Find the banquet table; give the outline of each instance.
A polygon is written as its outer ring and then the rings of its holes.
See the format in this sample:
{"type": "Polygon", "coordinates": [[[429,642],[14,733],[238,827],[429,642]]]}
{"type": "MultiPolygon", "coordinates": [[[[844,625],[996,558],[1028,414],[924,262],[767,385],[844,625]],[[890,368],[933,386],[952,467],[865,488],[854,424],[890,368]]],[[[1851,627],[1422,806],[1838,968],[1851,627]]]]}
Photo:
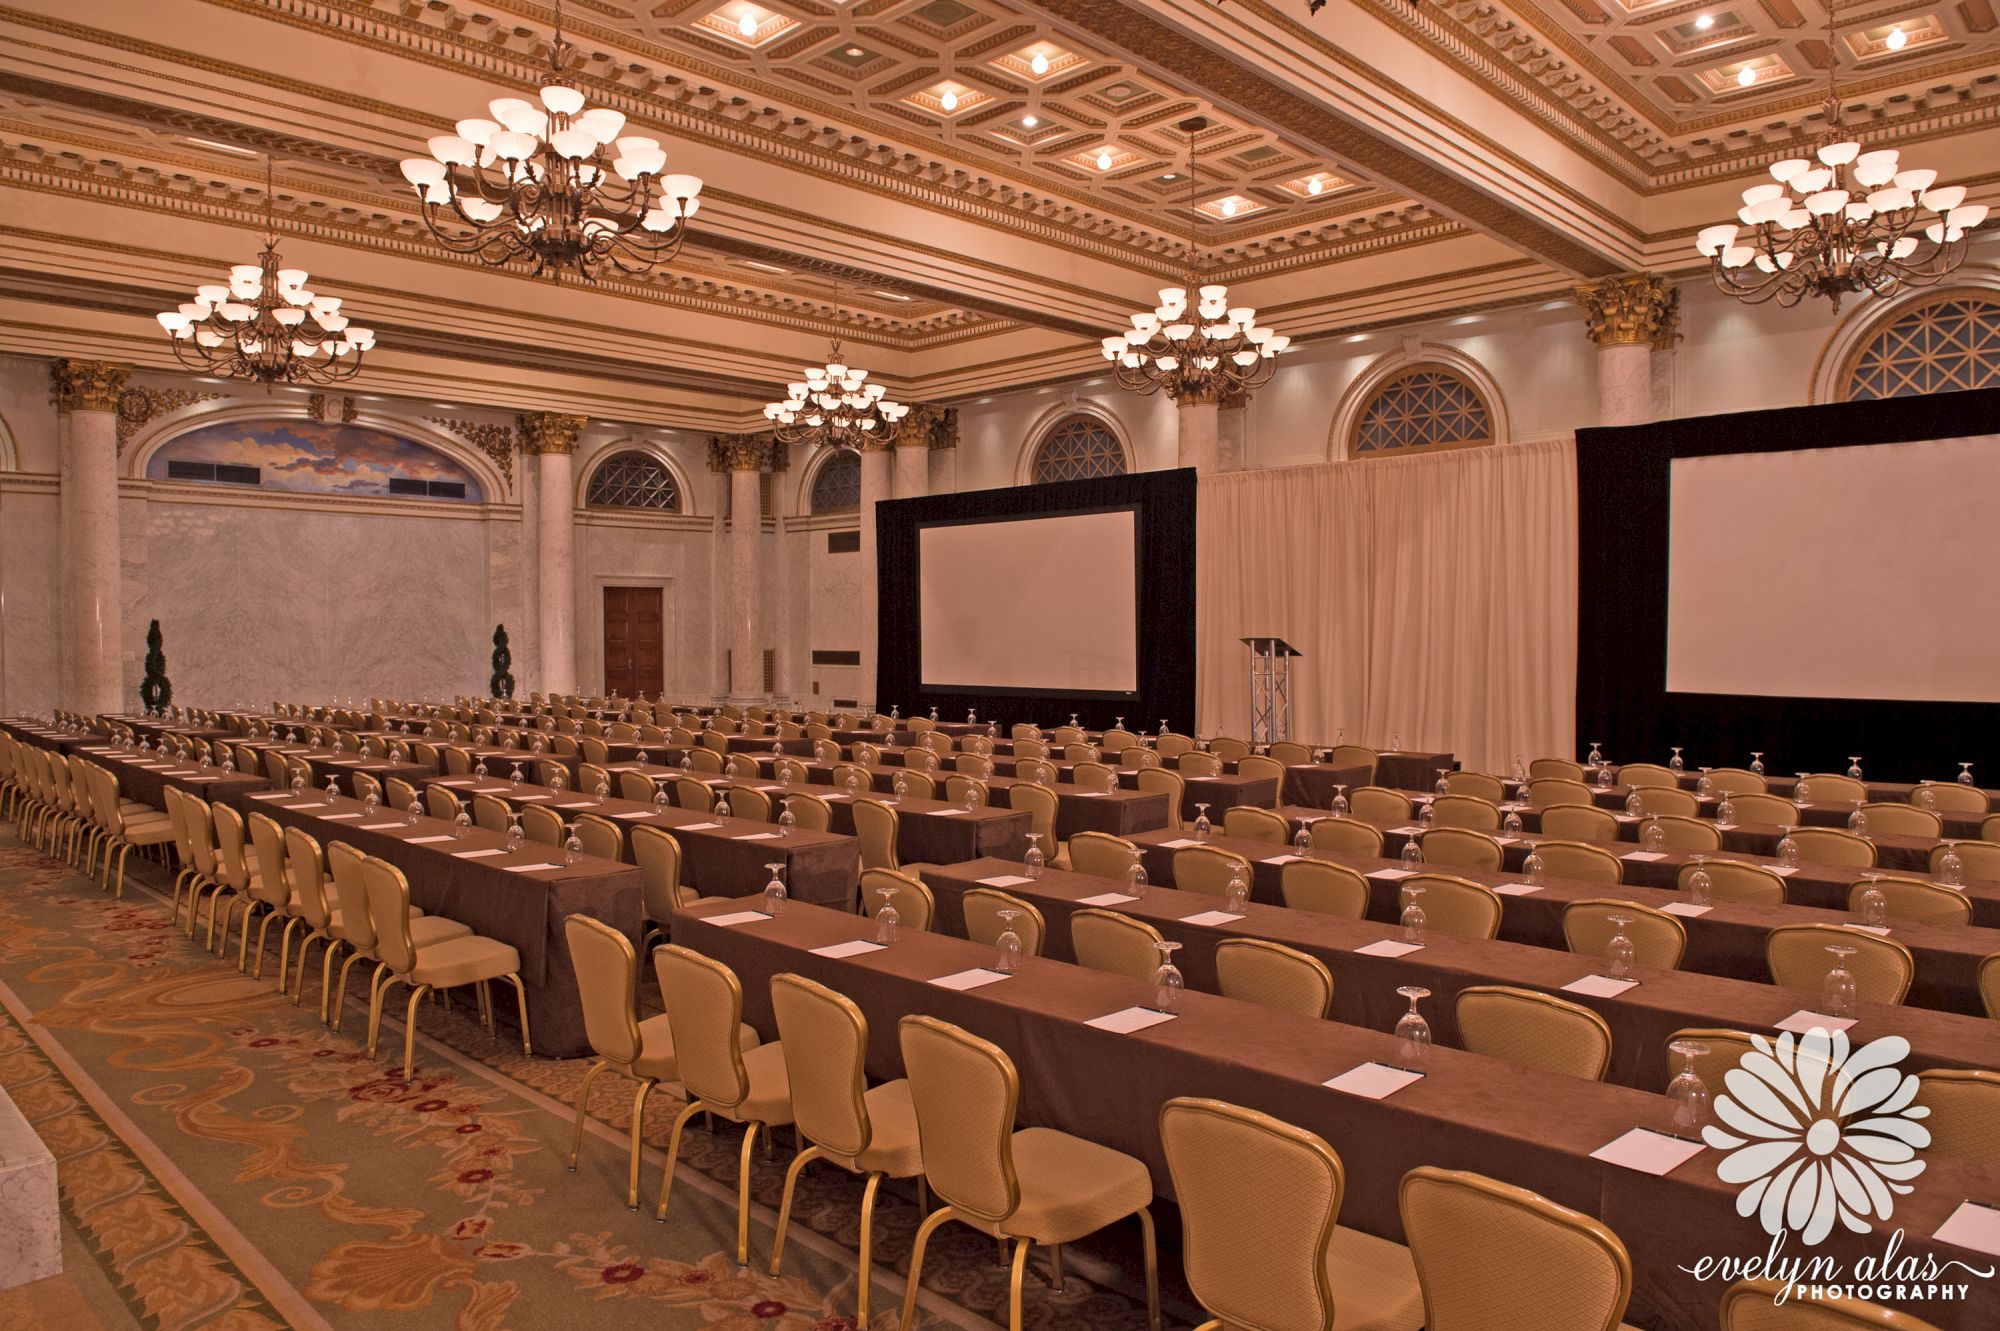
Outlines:
{"type": "MultiPolygon", "coordinates": [[[[1146,921],[1183,946],[1174,959],[1192,986],[1216,992],[1214,943],[1231,936],[1268,939],[1319,957],[1335,976],[1334,1019],[1388,1030],[1407,1006],[1395,991],[1402,985],[1418,984],[1432,991],[1429,1019],[1441,1042],[1458,1043],[1453,1006],[1460,991],[1474,985],[1499,984],[1550,993],[1596,1010],[1612,1028],[1613,1046],[1606,1081],[1649,1090],[1663,1089],[1669,1077],[1667,1043],[1681,1029],[1719,1027],[1767,1032],[1818,1000],[1766,984],[1681,970],[1634,968],[1638,984],[1606,998],[1562,991],[1564,986],[1605,971],[1605,962],[1563,950],[1498,940],[1466,939],[1428,929],[1419,950],[1395,957],[1369,955],[1356,949],[1403,939],[1401,926],[1371,919],[1355,920],[1252,901],[1240,920],[1184,925],[1183,920],[1222,908],[1217,898],[1171,889],[1171,862],[1156,876],[1148,855],[1148,873],[1154,883],[1139,900],[1109,907],[1146,921]]],[[[1852,1038],[1862,1041],[1896,1033],[1911,1041],[1911,1067],[2000,1068],[2000,1034],[1986,1018],[1883,1004],[1864,1004],[1852,1038]]],[[[1046,954],[1070,960],[1068,916],[1086,899],[1122,890],[1123,882],[1049,869],[1040,877],[1000,888],[1034,903],[1047,920],[1046,954]]],[[[963,934],[958,897],[972,886],[1021,877],[1018,865],[986,861],[925,871],[939,904],[935,929],[963,934]]]]}
{"type": "MultiPolygon", "coordinates": [[[[397,866],[408,880],[413,905],[465,924],[479,934],[510,945],[520,954],[534,1052],[556,1057],[579,1057],[589,1053],[576,977],[564,933],[564,920],[572,914],[586,914],[617,929],[638,945],[645,904],[637,868],[587,856],[568,866],[561,850],[530,842],[508,854],[504,836],[474,826],[457,838],[452,824],[424,816],[413,823],[403,814],[382,810],[368,820],[359,802],[345,796],[329,800],[323,791],[295,801],[288,792],[248,792],[229,795],[229,802],[246,815],[261,812],[286,827],[298,827],[326,845],[341,840],[397,866]],[[462,858],[478,851],[501,853],[462,858]]],[[[508,1004],[496,1005],[504,1020],[513,1020],[508,1004]]]]}
{"type": "Polygon", "coordinates": [[[213,799],[233,791],[265,789],[268,785],[261,773],[225,773],[218,766],[203,770],[197,764],[128,748],[103,736],[70,734],[20,720],[0,721],[0,728],[19,741],[60,753],[77,754],[111,771],[117,777],[122,797],[159,809],[165,809],[164,787],[172,786],[205,799],[213,799]]]}
{"type": "Polygon", "coordinates": [[[312,784],[322,791],[329,777],[336,779],[344,793],[353,794],[353,774],[365,773],[382,782],[394,777],[413,783],[435,774],[428,768],[415,762],[372,758],[346,750],[286,743],[270,739],[238,739],[231,745],[248,747],[262,754],[268,750],[274,750],[288,759],[303,759],[310,767],[313,775],[312,784]]]}
{"type": "MultiPolygon", "coordinates": [[[[1872,802],[1908,803],[1920,783],[1881,781],[1863,778],[1868,800],[1872,802]]],[[[1796,775],[1766,774],[1765,779],[1769,793],[1789,798],[1797,783],[1796,775]]],[[[1680,788],[1692,791],[1697,789],[1702,775],[1698,769],[1690,769],[1676,775],[1680,788]]],[[[2000,789],[1973,786],[1987,798],[1988,812],[2000,812],[2000,789]]],[[[1933,784],[1956,784],[1956,774],[1949,774],[1933,784]]],[[[1614,782],[1622,769],[1615,765],[1612,769],[1614,782]]],[[[1594,777],[1595,769],[1587,769],[1587,776],[1594,777]]],[[[1842,806],[1851,809],[1851,805],[1842,806]]]]}
{"type": "MultiPolygon", "coordinates": [[[[731,967],[742,982],[745,1020],[775,1039],[769,981],[777,973],[802,974],[852,998],[868,1019],[867,1072],[880,1080],[904,1076],[896,1023],[907,1013],[925,1013],[950,1021],[1006,1049],[1021,1072],[1020,1123],[1069,1131],[1145,1161],[1158,1196],[1173,1198],[1173,1186],[1156,1131],[1160,1107],[1174,1096],[1212,1097],[1256,1109],[1320,1135],[1343,1159],[1347,1181],[1340,1223],[1402,1242],[1396,1190],[1406,1171],[1420,1165],[1480,1171],[1597,1217],[1624,1240],[1635,1268],[1631,1324],[1657,1331],[1715,1331],[1724,1281],[1698,1282],[1679,1269],[1709,1255],[1761,1255],[1770,1242],[1755,1220],[1736,1214],[1736,1188],[1716,1178],[1717,1153],[1706,1149],[1660,1178],[1591,1158],[1592,1153],[1636,1126],[1667,1128],[1668,1101],[1648,1092],[1547,1074],[1440,1046],[1423,1058],[1424,1078],[1383,1100],[1368,1099],[1327,1088],[1321,1082],[1366,1062],[1407,1062],[1399,1041],[1383,1031],[1291,1015],[1199,992],[1184,994],[1175,1019],[1130,1036],[1092,1028],[1088,1020],[1153,1001],[1150,983],[1029,957],[1010,979],[958,992],[928,982],[990,963],[993,950],[941,934],[906,931],[892,947],[848,959],[816,955],[813,949],[874,937],[873,923],[855,916],[801,907],[732,927],[709,922],[737,909],[717,902],[676,913],[674,939],[731,967]]],[[[2000,1201],[2000,1172],[1935,1156],[1879,1234],[1834,1233],[1819,1250],[1846,1262],[1879,1251],[1890,1227],[1905,1228],[1905,1251],[1987,1266],[1982,1254],[1929,1237],[1964,1200],[2000,1201]]],[[[1922,1305],[1940,1331],[1991,1328],[2000,1318],[2000,1282],[1973,1281],[1967,1301],[1922,1305]]]]}
{"type": "MultiPolygon", "coordinates": [[[[1278,801],[1278,781],[1269,777],[1249,777],[1226,773],[1215,776],[1184,776],[1182,819],[1192,822],[1202,804],[1209,806],[1211,819],[1219,820],[1224,810],[1239,805],[1270,807],[1278,801]]],[[[927,751],[905,747],[880,749],[881,767],[907,766],[912,753],[922,754],[927,751]]],[[[1114,762],[1105,764],[1115,771],[1122,789],[1137,791],[1138,768],[1122,766],[1114,762]]],[[[996,778],[1014,778],[1020,759],[997,756],[992,759],[996,778]]],[[[1047,760],[1056,770],[1059,783],[1072,783],[1075,764],[1056,757],[1047,760]]],[[[949,761],[941,758],[935,775],[940,784],[951,771],[949,761]]]]}
{"type": "Polygon", "coordinates": [[[472,794],[483,793],[499,797],[517,809],[526,803],[545,803],[568,819],[587,811],[630,826],[642,822],[671,832],[682,847],[682,882],[703,896],[750,896],[761,892],[769,877],[766,865],[782,862],[787,893],[795,900],[852,908],[858,894],[858,844],[852,837],[801,830],[781,837],[771,825],[746,819],[717,819],[678,808],[611,797],[600,802],[591,797],[525,784],[514,787],[502,781],[460,777],[429,777],[422,785],[440,784],[454,791],[470,807],[472,794]]]}
{"type": "MultiPolygon", "coordinates": [[[[944,800],[904,796],[892,805],[898,815],[897,853],[900,864],[950,863],[990,856],[1019,860],[1027,851],[1030,814],[1003,806],[970,809],[944,800]]],[[[787,787],[770,781],[707,776],[699,778],[718,791],[747,787],[767,794],[772,800],[774,818],[784,797],[791,794],[811,795],[829,802],[833,833],[855,836],[852,794],[830,784],[799,784],[787,787]]]]}
{"type": "MultiPolygon", "coordinates": [[[[1856,808],[1853,802],[1812,801],[1799,806],[1801,825],[1845,829],[1856,808]]],[[[1951,839],[1976,839],[1980,837],[1985,815],[1940,810],[1934,810],[1942,822],[1942,836],[1951,839]]],[[[1624,811],[1633,788],[1620,785],[1592,788],[1593,803],[1598,807],[1620,812],[1624,811]]],[[[1721,802],[1721,796],[1697,796],[1699,816],[1711,820],[1717,817],[1721,802]]],[[[1906,798],[1890,802],[1907,803],[1906,798]]]]}
{"type": "Polygon", "coordinates": [[[164,736],[207,741],[218,739],[232,739],[235,733],[224,728],[194,725],[140,713],[130,714],[106,714],[100,719],[128,728],[141,738],[155,743],[164,736]]]}

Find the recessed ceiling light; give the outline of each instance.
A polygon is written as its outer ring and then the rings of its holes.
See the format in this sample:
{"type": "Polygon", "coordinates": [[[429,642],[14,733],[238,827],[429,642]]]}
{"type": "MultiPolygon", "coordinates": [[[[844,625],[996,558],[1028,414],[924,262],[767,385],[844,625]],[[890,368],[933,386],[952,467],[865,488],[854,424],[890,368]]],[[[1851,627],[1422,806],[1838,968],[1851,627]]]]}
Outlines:
{"type": "Polygon", "coordinates": [[[738,30],[744,38],[752,38],[756,36],[759,25],[752,14],[746,12],[738,19],[738,30]]]}
{"type": "Polygon", "coordinates": [[[846,55],[853,58],[858,58],[865,54],[864,49],[857,47],[848,47],[845,52],[846,55]]]}
{"type": "Polygon", "coordinates": [[[1177,179],[1177,174],[1170,172],[1165,174],[1160,178],[1164,181],[1172,181],[1177,179]]]}
{"type": "Polygon", "coordinates": [[[1045,54],[1037,52],[1030,61],[1031,71],[1038,76],[1045,75],[1050,67],[1050,62],[1045,54]]]}
{"type": "Polygon", "coordinates": [[[1891,29],[1886,38],[1885,43],[1888,49],[1893,51],[1902,49],[1909,40],[1907,32],[1899,26],[1891,29]]]}
{"type": "Polygon", "coordinates": [[[1239,205],[1234,198],[1224,200],[1221,206],[1222,213],[1226,217],[1232,217],[1236,215],[1239,205]]]}
{"type": "Polygon", "coordinates": [[[1319,176],[1315,176],[1308,181],[1308,192],[1312,195],[1316,196],[1322,193],[1324,189],[1324,182],[1319,176]]]}
{"type": "Polygon", "coordinates": [[[1038,117],[1032,114],[1024,116],[1021,123],[1025,128],[1032,129],[1037,127],[1039,123],[1038,117]]]}
{"type": "Polygon", "coordinates": [[[952,90],[947,90],[940,96],[940,103],[944,110],[953,111],[957,108],[958,102],[957,95],[952,90]]]}
{"type": "Polygon", "coordinates": [[[1096,159],[1096,164],[1100,170],[1109,170],[1113,164],[1113,157],[1111,151],[1107,148],[1100,151],[1096,159]]]}
{"type": "Polygon", "coordinates": [[[1706,31],[1713,27],[1715,20],[1712,14],[1702,14],[1693,22],[1696,29],[1702,31],[1706,31]]]}
{"type": "Polygon", "coordinates": [[[1747,88],[1754,84],[1757,76],[1754,70],[1750,66],[1745,66],[1739,72],[1737,79],[1739,86],[1747,88]]]}

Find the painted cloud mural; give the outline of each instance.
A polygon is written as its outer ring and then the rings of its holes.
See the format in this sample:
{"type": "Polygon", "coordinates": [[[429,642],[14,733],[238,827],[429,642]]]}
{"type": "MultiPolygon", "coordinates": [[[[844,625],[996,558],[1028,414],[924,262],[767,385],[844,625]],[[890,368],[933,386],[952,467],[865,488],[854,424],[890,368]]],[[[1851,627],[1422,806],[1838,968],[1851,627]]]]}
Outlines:
{"type": "Polygon", "coordinates": [[[197,462],[260,467],[263,489],[367,497],[388,496],[390,478],[436,482],[455,482],[465,485],[465,502],[483,502],[482,486],[470,472],[443,454],[384,431],[351,423],[289,419],[224,422],[201,427],[172,439],[147,461],[148,478],[166,480],[169,462],[197,462]]]}

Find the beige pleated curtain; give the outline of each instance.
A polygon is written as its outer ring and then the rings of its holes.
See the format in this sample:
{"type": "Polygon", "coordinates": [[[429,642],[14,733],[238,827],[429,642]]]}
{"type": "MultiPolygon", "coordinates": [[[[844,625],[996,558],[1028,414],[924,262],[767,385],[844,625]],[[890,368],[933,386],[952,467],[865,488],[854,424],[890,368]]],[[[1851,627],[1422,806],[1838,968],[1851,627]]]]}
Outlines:
{"type": "Polygon", "coordinates": [[[1203,734],[1249,735],[1249,651],[1238,639],[1252,634],[1281,636],[1303,653],[1292,673],[1293,736],[1329,744],[1343,728],[1348,742],[1454,752],[1468,769],[1505,773],[1516,757],[1573,756],[1577,561],[1574,444],[1560,440],[1396,458],[1224,474],[1200,481],[1198,520],[1198,716],[1203,734]]]}

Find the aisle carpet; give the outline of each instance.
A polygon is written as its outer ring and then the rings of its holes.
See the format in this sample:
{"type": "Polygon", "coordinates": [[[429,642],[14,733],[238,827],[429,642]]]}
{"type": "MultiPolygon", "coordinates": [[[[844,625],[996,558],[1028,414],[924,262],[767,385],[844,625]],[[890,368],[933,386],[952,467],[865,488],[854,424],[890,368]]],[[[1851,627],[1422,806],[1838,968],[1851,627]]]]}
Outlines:
{"type": "MultiPolygon", "coordinates": [[[[210,955],[169,921],[159,865],[136,866],[123,902],[10,836],[0,834],[0,1082],[58,1159],[65,1232],[64,1276],[0,1293],[0,1327],[141,1328],[548,1328],[576,1319],[596,1328],[702,1328],[706,1331],[852,1331],[860,1181],[822,1164],[804,1172],[782,1277],[765,1274],[790,1137],[754,1165],[751,1267],[740,1272],[733,1259],[737,1132],[689,1130],[667,1224],[652,1221],[668,1127],[681,1102],[663,1086],[649,1103],[641,1213],[622,1205],[631,1082],[600,1077],[578,1172],[565,1170],[571,1109],[589,1061],[532,1059],[480,1030],[464,1005],[422,1011],[415,1082],[400,1081],[400,1028],[385,1023],[382,1058],[368,1059],[359,1042],[366,1013],[353,995],[339,1035],[275,992],[275,946],[261,982],[210,955]]],[[[1140,1331],[1146,1324],[1134,1242],[1117,1233],[1073,1255],[1064,1292],[1032,1279],[1025,1322],[1044,1331],[1140,1331]]],[[[1004,1320],[1007,1277],[992,1240],[949,1225],[929,1245],[918,1327],[985,1327],[1004,1320]]],[[[917,1212],[913,1190],[884,1188],[878,1214],[871,1327],[895,1327],[917,1212]]],[[[1168,1324],[1202,1320],[1181,1295],[1167,1304],[1168,1324]]]]}

